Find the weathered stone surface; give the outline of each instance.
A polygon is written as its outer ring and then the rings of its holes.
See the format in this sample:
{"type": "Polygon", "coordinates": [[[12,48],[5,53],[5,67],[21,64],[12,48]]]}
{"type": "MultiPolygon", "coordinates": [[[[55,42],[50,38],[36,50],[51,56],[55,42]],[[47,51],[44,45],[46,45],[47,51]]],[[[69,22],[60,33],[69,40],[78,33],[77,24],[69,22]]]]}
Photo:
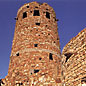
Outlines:
{"type": "Polygon", "coordinates": [[[54,11],[52,7],[51,7],[46,3],[40,4],[36,2],[33,2],[26,4],[21,7],[18,11],[16,19],[16,24],[14,36],[12,47],[11,55],[10,58],[10,62],[9,66],[8,75],[7,75],[4,80],[3,78],[4,86],[61,86],[61,57],[59,39],[58,34],[57,29],[58,31],[57,25],[56,16],[54,11]]]}
{"type": "Polygon", "coordinates": [[[24,5],[18,10],[17,17],[15,18],[16,22],[14,37],[13,41],[11,54],[10,59],[8,74],[5,78],[0,80],[0,86],[86,86],[86,28],[80,32],[77,36],[71,39],[70,41],[64,48],[61,56],[59,40],[58,32],[57,21],[55,13],[52,7],[51,7],[46,3],[42,3],[32,2],[24,5]]]}
{"type": "Polygon", "coordinates": [[[64,47],[62,57],[62,70],[63,74],[62,72],[62,77],[63,81],[62,79],[63,85],[65,84],[65,86],[85,86],[86,84],[86,77],[85,79],[86,75],[86,28],[80,32],[77,36],[70,40],[68,44],[64,47]]]}

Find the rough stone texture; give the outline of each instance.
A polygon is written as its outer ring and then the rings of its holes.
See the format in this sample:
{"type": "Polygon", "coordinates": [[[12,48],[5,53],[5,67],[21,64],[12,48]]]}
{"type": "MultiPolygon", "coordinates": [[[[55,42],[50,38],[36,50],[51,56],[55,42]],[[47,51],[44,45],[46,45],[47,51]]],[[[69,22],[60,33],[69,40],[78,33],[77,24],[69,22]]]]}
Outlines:
{"type": "Polygon", "coordinates": [[[12,48],[10,59],[8,74],[5,78],[0,80],[0,86],[86,86],[86,28],[80,32],[77,36],[70,40],[70,41],[64,48],[61,57],[59,39],[58,32],[57,21],[55,13],[52,7],[51,7],[46,3],[42,3],[32,2],[22,6],[18,11],[16,19],[16,24],[12,48]]]}
{"type": "Polygon", "coordinates": [[[62,82],[63,86],[86,86],[86,28],[80,32],[77,36],[70,40],[68,44],[64,47],[62,55],[62,82]]]}
{"type": "Polygon", "coordinates": [[[57,29],[58,31],[57,25],[57,21],[55,13],[52,7],[51,7],[46,3],[41,4],[36,2],[32,2],[27,4],[26,4],[21,7],[18,11],[16,19],[16,24],[14,36],[12,47],[11,55],[10,58],[10,62],[9,66],[8,75],[5,77],[6,78],[1,80],[1,86],[61,86],[61,57],[59,39],[58,34],[57,29]],[[37,13],[34,14],[34,10],[36,10],[37,13]],[[39,13],[38,11],[39,9],[39,13]]]}

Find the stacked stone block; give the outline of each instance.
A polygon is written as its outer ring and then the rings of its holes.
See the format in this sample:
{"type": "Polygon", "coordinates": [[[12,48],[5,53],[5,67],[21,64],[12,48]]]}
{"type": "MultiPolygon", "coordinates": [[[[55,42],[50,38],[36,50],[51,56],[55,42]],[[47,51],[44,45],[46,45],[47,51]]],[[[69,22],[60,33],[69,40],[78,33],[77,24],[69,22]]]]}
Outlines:
{"type": "Polygon", "coordinates": [[[21,7],[18,11],[16,19],[16,24],[14,36],[12,47],[11,55],[10,58],[10,62],[9,66],[8,75],[4,78],[6,79],[2,79],[1,86],[61,86],[61,56],[60,49],[59,38],[57,30],[58,30],[57,23],[57,21],[55,13],[52,7],[51,7],[46,3],[42,3],[33,2],[26,4],[21,7]]]}
{"type": "Polygon", "coordinates": [[[71,39],[67,45],[63,48],[62,57],[62,80],[63,86],[86,86],[86,28],[80,32],[77,36],[71,39]]]}

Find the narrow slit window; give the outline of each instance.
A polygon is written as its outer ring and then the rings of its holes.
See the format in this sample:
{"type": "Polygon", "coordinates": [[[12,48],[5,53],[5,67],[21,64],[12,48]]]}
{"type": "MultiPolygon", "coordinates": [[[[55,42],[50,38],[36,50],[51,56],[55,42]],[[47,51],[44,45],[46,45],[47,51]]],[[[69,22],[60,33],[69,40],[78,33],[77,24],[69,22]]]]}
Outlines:
{"type": "Polygon", "coordinates": [[[26,18],[27,17],[27,13],[25,11],[23,14],[23,18],[26,18]]]}
{"type": "Polygon", "coordinates": [[[40,61],[42,58],[39,58],[40,61]]]}
{"type": "Polygon", "coordinates": [[[34,8],[39,8],[37,6],[34,8]]]}
{"type": "Polygon", "coordinates": [[[16,85],[21,86],[24,84],[22,83],[16,83],[16,85]]]}
{"type": "Polygon", "coordinates": [[[34,44],[34,47],[38,47],[38,44],[34,44]]]}
{"type": "Polygon", "coordinates": [[[16,56],[19,56],[19,53],[17,53],[16,56]]]}
{"type": "Polygon", "coordinates": [[[50,19],[50,13],[48,12],[46,12],[46,18],[50,19]]]}
{"type": "Polygon", "coordinates": [[[65,62],[69,61],[68,60],[72,55],[72,53],[67,53],[65,54],[66,58],[66,61],[65,62]]]}
{"type": "Polygon", "coordinates": [[[40,23],[36,23],[36,25],[40,26],[40,23]]]}
{"type": "Polygon", "coordinates": [[[39,70],[34,70],[34,74],[35,73],[39,72],[39,70]]]}
{"type": "Polygon", "coordinates": [[[53,60],[52,53],[49,54],[49,59],[52,60],[53,60]]]}
{"type": "Polygon", "coordinates": [[[34,12],[33,16],[40,16],[39,10],[34,10],[34,12]]]}

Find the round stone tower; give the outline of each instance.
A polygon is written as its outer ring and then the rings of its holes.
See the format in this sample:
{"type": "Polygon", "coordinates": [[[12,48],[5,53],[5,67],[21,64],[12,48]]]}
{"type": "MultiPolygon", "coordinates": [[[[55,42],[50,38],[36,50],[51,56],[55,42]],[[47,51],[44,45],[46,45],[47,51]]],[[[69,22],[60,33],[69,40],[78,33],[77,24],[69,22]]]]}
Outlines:
{"type": "Polygon", "coordinates": [[[9,67],[8,74],[3,81],[3,86],[61,86],[61,57],[59,39],[58,34],[57,29],[58,31],[57,22],[57,21],[55,13],[52,7],[51,7],[46,3],[42,3],[33,2],[26,4],[21,7],[18,11],[16,19],[16,24],[14,36],[12,47],[11,55],[10,58],[10,62],[9,67]]]}

